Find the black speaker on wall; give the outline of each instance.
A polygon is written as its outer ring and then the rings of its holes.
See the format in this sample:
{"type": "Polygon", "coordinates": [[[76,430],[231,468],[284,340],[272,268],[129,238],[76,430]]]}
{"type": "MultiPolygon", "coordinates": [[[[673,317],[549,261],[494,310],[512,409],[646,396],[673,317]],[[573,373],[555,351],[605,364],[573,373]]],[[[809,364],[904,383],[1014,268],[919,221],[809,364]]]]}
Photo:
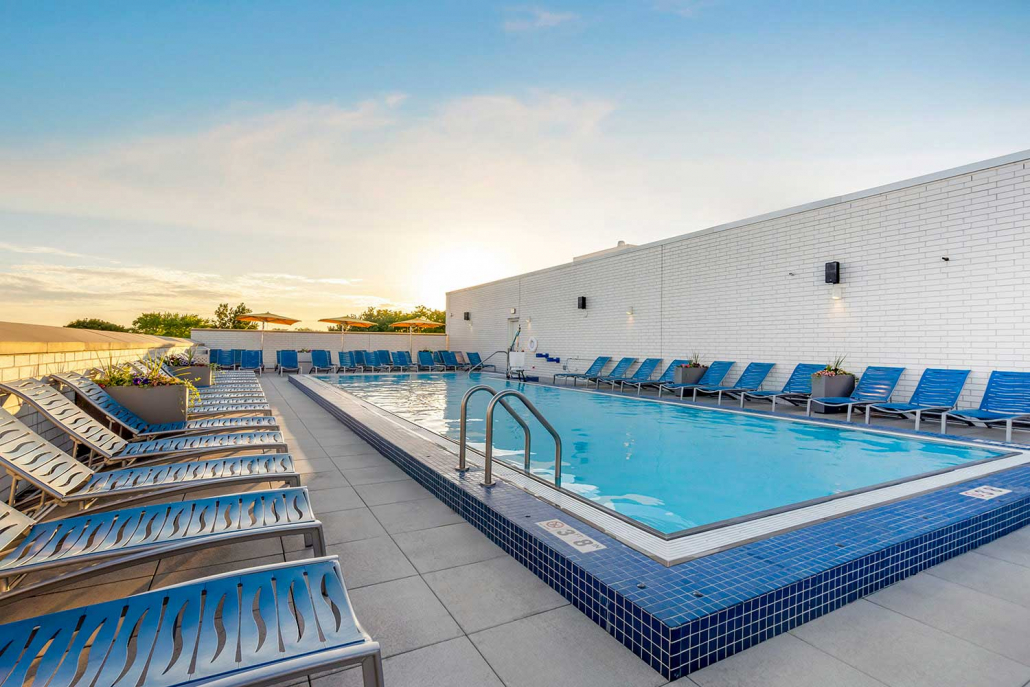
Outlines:
{"type": "Polygon", "coordinates": [[[579,296],[577,300],[577,309],[586,309],[586,296],[579,296]]]}
{"type": "Polygon", "coordinates": [[[840,283],[840,263],[836,261],[825,263],[825,283],[832,284],[836,284],[840,283]]]}
{"type": "Polygon", "coordinates": [[[470,317],[470,312],[466,310],[463,314],[463,319],[468,322],[471,318],[470,317]]]}

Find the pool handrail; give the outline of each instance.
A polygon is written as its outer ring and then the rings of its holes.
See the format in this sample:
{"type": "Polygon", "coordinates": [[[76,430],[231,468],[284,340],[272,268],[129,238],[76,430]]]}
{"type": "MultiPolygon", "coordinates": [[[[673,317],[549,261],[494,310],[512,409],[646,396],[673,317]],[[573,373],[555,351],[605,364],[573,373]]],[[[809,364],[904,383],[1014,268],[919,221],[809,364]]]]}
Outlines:
{"type": "MultiPolygon", "coordinates": [[[[468,471],[467,460],[467,405],[472,396],[481,391],[487,391],[493,396],[497,396],[497,391],[488,385],[482,384],[471,388],[464,394],[460,406],[459,433],[459,461],[456,470],[462,472],[468,471]]],[[[517,415],[507,402],[503,402],[504,407],[523,428],[525,436],[525,459],[527,472],[528,471],[530,450],[530,429],[523,419],[517,415]]]]}
{"type": "MultiPolygon", "coordinates": [[[[492,475],[493,449],[492,441],[493,437],[493,417],[495,406],[499,403],[504,403],[505,396],[511,396],[518,398],[551,435],[555,443],[554,487],[561,490],[561,470],[562,448],[561,437],[550,423],[525,395],[514,389],[505,389],[495,395],[488,403],[486,413],[486,430],[484,472],[484,479],[481,484],[486,487],[494,486],[492,475]]],[[[528,426],[524,425],[527,433],[525,463],[525,474],[531,477],[530,466],[530,442],[528,426]]]]}

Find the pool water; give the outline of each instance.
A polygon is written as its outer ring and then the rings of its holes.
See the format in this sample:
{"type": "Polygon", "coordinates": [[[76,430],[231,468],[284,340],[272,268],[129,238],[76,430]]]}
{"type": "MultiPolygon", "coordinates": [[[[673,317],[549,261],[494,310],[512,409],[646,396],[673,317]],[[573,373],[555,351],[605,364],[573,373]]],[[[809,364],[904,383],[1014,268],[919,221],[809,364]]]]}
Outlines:
{"type": "MultiPolygon", "coordinates": [[[[516,388],[527,396],[558,431],[563,443],[562,487],[665,534],[705,525],[1000,456],[1004,454],[971,446],[802,422],[532,384],[510,382],[498,377],[460,373],[319,376],[377,407],[442,436],[458,440],[460,402],[467,389],[484,382],[496,389],[516,388]]],[[[500,407],[495,413],[494,456],[522,468],[524,440],[521,428],[500,407]]],[[[541,479],[554,481],[554,441],[524,407],[520,414],[532,428],[531,471],[541,479]]],[[[469,445],[483,450],[485,408],[491,394],[480,393],[470,402],[468,421],[469,445]]],[[[518,412],[520,403],[513,399],[511,404],[518,412]]]]}

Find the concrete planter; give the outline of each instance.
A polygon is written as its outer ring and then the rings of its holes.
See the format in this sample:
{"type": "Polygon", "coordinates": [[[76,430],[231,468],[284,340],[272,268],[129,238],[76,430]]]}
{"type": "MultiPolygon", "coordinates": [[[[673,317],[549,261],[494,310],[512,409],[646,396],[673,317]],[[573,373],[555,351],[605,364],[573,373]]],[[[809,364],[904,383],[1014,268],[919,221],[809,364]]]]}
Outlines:
{"type": "Polygon", "coordinates": [[[681,367],[674,369],[674,383],[679,384],[696,384],[704,375],[708,371],[708,366],[694,367],[681,367]]]}
{"type": "Polygon", "coordinates": [[[112,398],[148,423],[157,424],[186,421],[187,416],[187,386],[180,384],[154,387],[118,386],[105,387],[105,390],[112,398]]]}
{"type": "MultiPolygon", "coordinates": [[[[853,392],[855,385],[855,377],[849,374],[832,376],[812,375],[812,397],[848,397],[853,392]]],[[[812,410],[818,413],[829,413],[844,412],[844,408],[827,407],[817,403],[813,403],[812,410]]]]}
{"type": "Polygon", "coordinates": [[[170,366],[173,376],[183,380],[192,382],[195,387],[207,387],[212,385],[213,381],[213,372],[211,366],[194,366],[170,366]]]}

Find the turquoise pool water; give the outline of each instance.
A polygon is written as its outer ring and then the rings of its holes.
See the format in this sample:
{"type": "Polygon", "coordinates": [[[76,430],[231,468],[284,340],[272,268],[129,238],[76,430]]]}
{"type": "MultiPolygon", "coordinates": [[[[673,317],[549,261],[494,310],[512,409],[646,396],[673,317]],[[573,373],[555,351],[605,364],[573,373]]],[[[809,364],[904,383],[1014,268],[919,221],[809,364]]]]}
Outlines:
{"type": "MultiPolygon", "coordinates": [[[[460,399],[471,386],[484,382],[499,390],[505,387],[521,390],[555,427],[563,441],[562,487],[666,534],[1003,455],[974,447],[666,403],[531,384],[513,383],[491,375],[435,374],[319,376],[370,403],[437,434],[458,440],[460,399]]],[[[523,437],[521,428],[499,408],[495,416],[495,457],[522,466],[523,437]]],[[[532,473],[546,480],[553,480],[554,442],[527,411],[522,413],[532,429],[532,473]]],[[[468,424],[470,444],[482,450],[485,430],[484,414],[489,394],[480,393],[471,401],[468,424]]]]}

